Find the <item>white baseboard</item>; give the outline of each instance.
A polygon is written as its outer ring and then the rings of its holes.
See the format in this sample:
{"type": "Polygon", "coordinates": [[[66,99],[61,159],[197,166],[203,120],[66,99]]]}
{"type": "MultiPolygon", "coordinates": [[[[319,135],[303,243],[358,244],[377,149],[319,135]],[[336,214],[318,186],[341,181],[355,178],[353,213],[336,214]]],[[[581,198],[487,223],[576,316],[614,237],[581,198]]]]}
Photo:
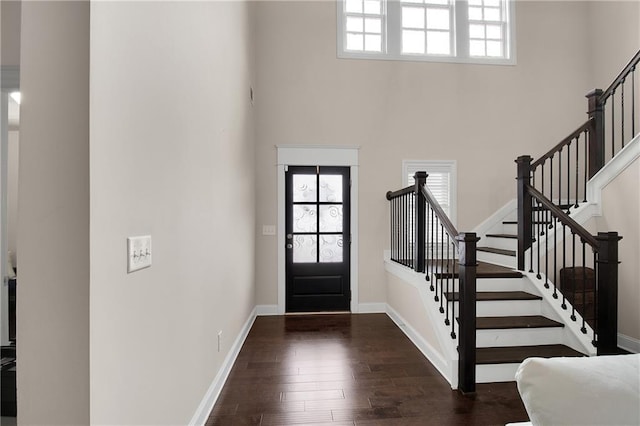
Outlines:
{"type": "Polygon", "coordinates": [[[256,315],[259,316],[268,316],[279,315],[278,312],[278,305],[257,305],[256,308],[256,315]]]}
{"type": "Polygon", "coordinates": [[[619,347],[633,353],[640,353],[640,340],[618,333],[617,340],[618,347],[619,347]]]}
{"type": "Polygon", "coordinates": [[[228,353],[224,361],[192,418],[189,423],[190,426],[200,426],[205,425],[210,413],[214,406],[229,375],[234,363],[251,328],[256,317],[257,307],[254,308],[228,353]]]}
{"type": "Polygon", "coordinates": [[[358,309],[357,313],[363,314],[368,313],[386,313],[386,307],[387,307],[386,303],[361,303],[358,305],[358,309]]]}

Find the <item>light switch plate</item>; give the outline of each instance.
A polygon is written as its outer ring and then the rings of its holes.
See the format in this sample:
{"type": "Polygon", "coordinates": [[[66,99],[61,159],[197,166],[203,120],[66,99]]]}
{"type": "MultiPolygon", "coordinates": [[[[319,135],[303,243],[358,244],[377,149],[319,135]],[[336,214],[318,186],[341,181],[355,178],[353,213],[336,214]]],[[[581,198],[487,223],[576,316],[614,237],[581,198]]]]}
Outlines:
{"type": "Polygon", "coordinates": [[[152,263],[152,255],[151,236],[138,236],[127,238],[127,272],[130,273],[141,269],[150,267],[152,263]]]}
{"type": "Polygon", "coordinates": [[[274,225],[263,225],[263,227],[262,234],[266,236],[270,235],[268,236],[276,235],[276,226],[274,225]]]}

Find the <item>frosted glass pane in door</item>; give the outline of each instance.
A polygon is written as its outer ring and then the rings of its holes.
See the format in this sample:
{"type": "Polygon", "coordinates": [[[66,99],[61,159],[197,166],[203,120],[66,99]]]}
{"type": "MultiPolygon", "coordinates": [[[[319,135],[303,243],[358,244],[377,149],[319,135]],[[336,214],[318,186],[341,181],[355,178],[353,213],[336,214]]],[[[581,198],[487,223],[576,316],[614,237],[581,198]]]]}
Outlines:
{"type": "Polygon", "coordinates": [[[320,242],[320,262],[324,263],[343,262],[343,239],[342,235],[322,235],[320,242]]]}
{"type": "Polygon", "coordinates": [[[316,263],[317,259],[317,246],[316,242],[317,240],[315,235],[295,235],[293,241],[293,263],[316,263]]]}
{"type": "Polygon", "coordinates": [[[316,201],[317,187],[317,180],[315,175],[297,174],[293,176],[293,202],[312,202],[316,201]]]}
{"type": "Polygon", "coordinates": [[[342,202],[343,198],[342,190],[343,186],[342,175],[320,175],[320,202],[342,202]]]}
{"type": "Polygon", "coordinates": [[[342,232],[343,218],[343,209],[342,205],[320,205],[320,232],[342,232]]]}
{"type": "Polygon", "coordinates": [[[316,205],[293,205],[293,233],[310,232],[317,232],[317,209],[316,205]]]}

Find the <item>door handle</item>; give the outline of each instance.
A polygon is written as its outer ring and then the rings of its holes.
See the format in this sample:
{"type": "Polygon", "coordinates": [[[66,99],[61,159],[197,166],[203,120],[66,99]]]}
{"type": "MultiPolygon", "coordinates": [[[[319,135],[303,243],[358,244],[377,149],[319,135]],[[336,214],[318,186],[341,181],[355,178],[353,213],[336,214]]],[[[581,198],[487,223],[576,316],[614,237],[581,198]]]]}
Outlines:
{"type": "Polygon", "coordinates": [[[287,239],[291,240],[292,238],[292,234],[287,234],[286,237],[287,239]]]}
{"type": "Polygon", "coordinates": [[[288,249],[292,249],[293,247],[294,246],[290,243],[286,245],[287,250],[288,249]]]}

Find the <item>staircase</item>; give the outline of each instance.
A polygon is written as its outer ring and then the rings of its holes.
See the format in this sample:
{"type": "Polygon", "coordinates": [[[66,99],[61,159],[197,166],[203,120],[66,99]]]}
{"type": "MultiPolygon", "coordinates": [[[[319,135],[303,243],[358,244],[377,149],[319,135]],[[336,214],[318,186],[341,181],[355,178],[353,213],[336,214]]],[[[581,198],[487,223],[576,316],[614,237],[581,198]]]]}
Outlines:
{"type": "Polygon", "coordinates": [[[440,371],[451,369],[446,379],[463,392],[474,392],[476,383],[514,380],[515,371],[523,360],[529,357],[572,357],[617,354],[618,243],[621,238],[617,232],[598,232],[596,236],[583,227],[588,211],[600,209],[601,196],[597,193],[609,182],[604,177],[621,158],[639,158],[628,154],[638,151],[640,119],[635,112],[635,71],[640,62],[640,50],[605,91],[597,89],[588,93],[588,120],[535,161],[528,154],[517,157],[517,200],[504,207],[472,232],[458,232],[429,189],[426,172],[416,172],[414,186],[387,192],[391,214],[391,261],[412,269],[415,273],[408,282],[415,282],[421,275],[430,283],[427,289],[419,284],[415,285],[426,308],[437,339],[436,346],[443,350],[439,353],[427,342],[423,345],[440,363],[440,371]],[[632,113],[625,113],[625,86],[631,99],[632,113]]]}
{"type": "MultiPolygon", "coordinates": [[[[584,349],[573,339],[562,320],[549,309],[542,294],[533,284],[527,275],[515,270],[517,241],[515,214],[515,209],[490,229],[480,241],[486,243],[477,248],[479,261],[477,269],[476,376],[477,383],[501,382],[514,380],[516,370],[522,361],[529,357],[554,357],[585,356],[584,349]]],[[[456,291],[445,294],[447,303],[457,305],[453,309],[458,312],[459,293],[456,286],[456,291]]]]}

